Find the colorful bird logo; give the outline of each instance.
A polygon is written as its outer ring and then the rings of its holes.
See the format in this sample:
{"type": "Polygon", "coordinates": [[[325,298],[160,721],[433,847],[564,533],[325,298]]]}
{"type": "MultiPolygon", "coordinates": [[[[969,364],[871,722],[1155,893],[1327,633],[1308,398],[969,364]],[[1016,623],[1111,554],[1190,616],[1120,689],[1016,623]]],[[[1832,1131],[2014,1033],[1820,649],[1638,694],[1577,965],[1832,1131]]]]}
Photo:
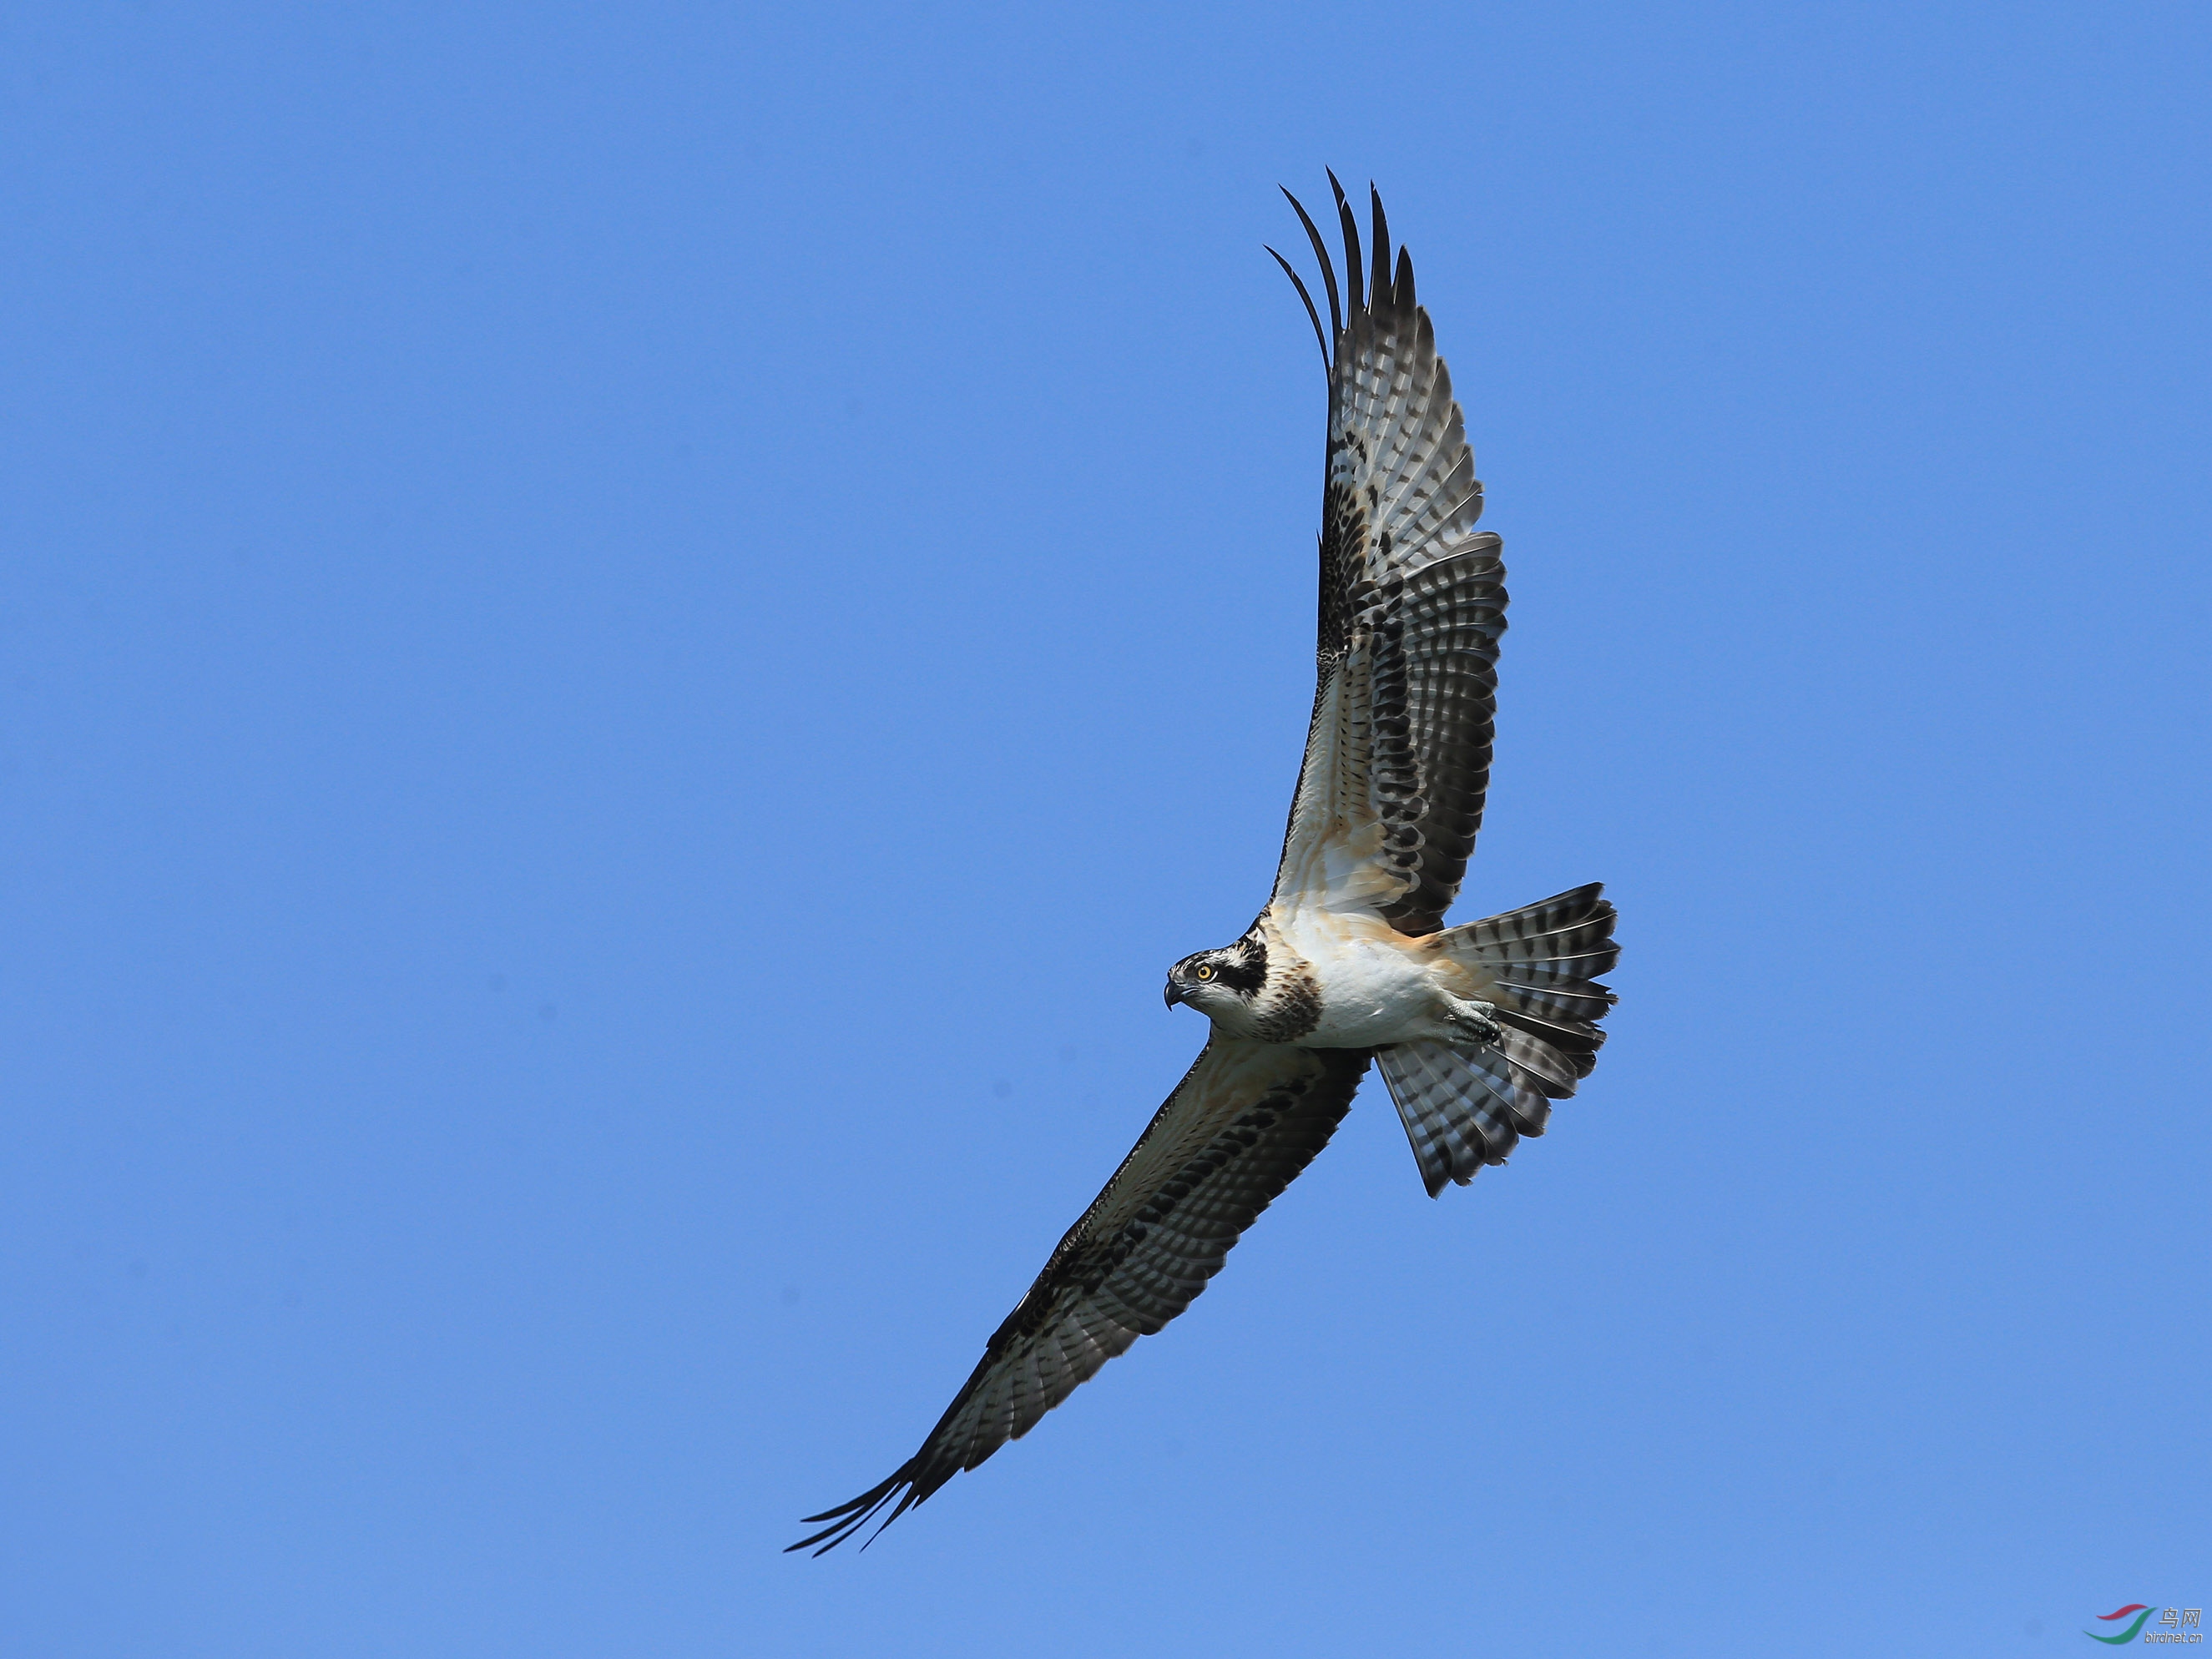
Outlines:
{"type": "Polygon", "coordinates": [[[2098,1616],[2100,1622],[2116,1621],[2135,1614],[2133,1620],[2121,1634],[2106,1636],[2085,1631],[2084,1634],[2099,1642],[2112,1645],[2124,1644],[2132,1641],[2137,1637],[2151,1610],[2146,1604],[2127,1604],[2111,1613],[2098,1616]]]}

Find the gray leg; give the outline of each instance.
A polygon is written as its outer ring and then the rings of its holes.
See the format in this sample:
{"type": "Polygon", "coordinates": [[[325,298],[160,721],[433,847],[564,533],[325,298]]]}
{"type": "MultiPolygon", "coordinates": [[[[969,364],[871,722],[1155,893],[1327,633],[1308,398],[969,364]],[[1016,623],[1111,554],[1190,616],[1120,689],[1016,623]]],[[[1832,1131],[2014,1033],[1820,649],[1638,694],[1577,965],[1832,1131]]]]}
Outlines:
{"type": "Polygon", "coordinates": [[[1462,999],[1446,994],[1453,1024],[1468,1041],[1485,1046],[1497,1043],[1503,1032],[1494,1018],[1498,1011],[1494,1004],[1462,999]]]}

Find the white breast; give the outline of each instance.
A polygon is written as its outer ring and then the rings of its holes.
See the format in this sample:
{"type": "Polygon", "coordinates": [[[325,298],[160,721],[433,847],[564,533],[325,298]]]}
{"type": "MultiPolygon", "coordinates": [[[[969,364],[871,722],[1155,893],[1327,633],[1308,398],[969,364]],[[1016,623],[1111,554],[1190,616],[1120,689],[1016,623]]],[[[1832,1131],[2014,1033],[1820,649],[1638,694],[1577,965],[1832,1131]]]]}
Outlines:
{"type": "Polygon", "coordinates": [[[1316,1028],[1296,1040],[1301,1047],[1366,1048],[1449,1034],[1446,1002],[1432,973],[1433,956],[1375,916],[1303,908],[1286,914],[1271,911],[1269,919],[1285,943],[1305,960],[1321,990],[1322,1014],[1316,1028]]]}

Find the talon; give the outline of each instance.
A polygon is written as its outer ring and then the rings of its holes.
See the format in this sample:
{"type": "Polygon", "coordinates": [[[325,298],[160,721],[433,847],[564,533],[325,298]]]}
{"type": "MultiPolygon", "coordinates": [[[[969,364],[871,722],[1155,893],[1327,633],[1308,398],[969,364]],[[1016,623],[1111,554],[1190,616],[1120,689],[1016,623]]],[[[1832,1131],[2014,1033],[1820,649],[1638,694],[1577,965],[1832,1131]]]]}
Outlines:
{"type": "Polygon", "coordinates": [[[1455,1000],[1453,1012],[1469,1036],[1480,1046],[1494,1046],[1503,1039],[1504,1029],[1492,1017],[1497,1012],[1495,1005],[1476,1001],[1455,1000]]]}

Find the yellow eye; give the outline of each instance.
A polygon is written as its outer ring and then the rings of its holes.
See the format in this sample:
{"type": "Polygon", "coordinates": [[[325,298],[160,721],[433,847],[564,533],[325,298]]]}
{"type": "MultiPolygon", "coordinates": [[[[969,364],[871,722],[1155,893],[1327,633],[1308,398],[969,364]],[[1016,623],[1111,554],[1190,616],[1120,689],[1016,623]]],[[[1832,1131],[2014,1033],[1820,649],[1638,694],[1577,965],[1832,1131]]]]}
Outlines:
{"type": "Polygon", "coordinates": [[[1194,971],[1194,977],[1201,981],[1210,981],[1214,977],[1215,970],[1212,964],[1201,964],[1194,971]]]}

